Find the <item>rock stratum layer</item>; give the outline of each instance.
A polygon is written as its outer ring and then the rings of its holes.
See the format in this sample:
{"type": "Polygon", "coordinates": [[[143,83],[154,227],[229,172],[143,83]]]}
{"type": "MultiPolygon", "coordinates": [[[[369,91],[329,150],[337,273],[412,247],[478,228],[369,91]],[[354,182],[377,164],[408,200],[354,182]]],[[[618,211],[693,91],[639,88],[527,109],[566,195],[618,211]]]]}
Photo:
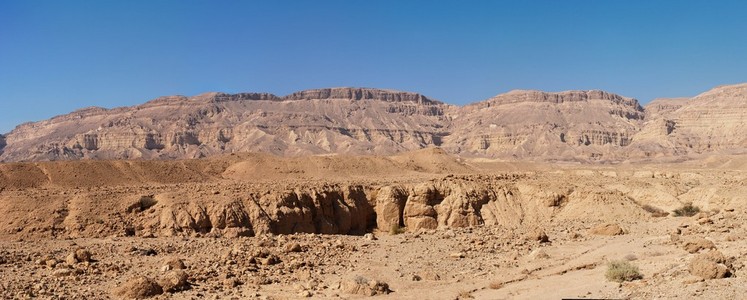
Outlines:
{"type": "Polygon", "coordinates": [[[747,122],[747,84],[719,87],[691,99],[657,99],[644,108],[634,99],[602,91],[570,91],[555,93],[519,90],[505,93],[484,101],[461,107],[446,104],[415,93],[363,88],[336,88],[301,91],[282,97],[266,93],[208,93],[192,97],[178,96],[161,97],[138,106],[109,109],[91,107],[42,121],[20,125],[0,139],[0,161],[32,161],[86,159],[150,159],[197,158],[224,153],[259,152],[288,156],[323,154],[390,154],[436,146],[454,154],[500,158],[529,158],[583,161],[619,161],[629,159],[693,154],[717,151],[742,152],[747,144],[744,132],[747,122]]]}

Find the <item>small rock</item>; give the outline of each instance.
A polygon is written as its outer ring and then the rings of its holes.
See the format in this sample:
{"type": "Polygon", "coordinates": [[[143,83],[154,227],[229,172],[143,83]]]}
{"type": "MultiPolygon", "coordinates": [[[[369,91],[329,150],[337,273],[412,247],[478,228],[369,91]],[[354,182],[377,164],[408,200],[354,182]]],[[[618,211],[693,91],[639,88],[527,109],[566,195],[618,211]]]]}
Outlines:
{"type": "Polygon", "coordinates": [[[66,264],[71,265],[71,266],[76,264],[77,262],[78,264],[78,259],[76,258],[75,253],[69,253],[65,260],[66,264]]]}
{"type": "Polygon", "coordinates": [[[54,271],[52,275],[55,277],[64,277],[69,276],[73,274],[72,270],[68,269],[58,269],[54,271]]]}
{"type": "Polygon", "coordinates": [[[114,296],[121,299],[140,299],[152,297],[163,293],[163,290],[153,279],[143,276],[138,276],[129,280],[112,291],[114,296]]]}
{"type": "Polygon", "coordinates": [[[231,289],[241,285],[241,283],[237,278],[233,277],[229,278],[224,279],[223,284],[225,288],[231,289]]]}
{"type": "Polygon", "coordinates": [[[175,257],[168,257],[163,263],[163,265],[161,269],[163,271],[178,270],[182,270],[186,269],[186,266],[183,260],[179,258],[175,257]]]}
{"type": "Polygon", "coordinates": [[[388,284],[377,280],[368,280],[362,277],[358,276],[353,280],[347,281],[341,284],[341,288],[347,293],[351,294],[355,294],[367,296],[372,296],[384,294],[388,294],[392,292],[389,288],[388,284]]]}
{"type": "Polygon", "coordinates": [[[364,235],[364,239],[371,241],[373,241],[377,240],[376,236],[372,233],[368,233],[364,235]]]}
{"type": "Polygon", "coordinates": [[[545,243],[549,242],[549,238],[545,232],[545,231],[539,228],[538,228],[528,234],[527,239],[537,241],[541,243],[545,243]]]}
{"type": "Polygon", "coordinates": [[[597,235],[602,235],[611,236],[622,235],[626,232],[617,224],[609,223],[605,224],[602,224],[593,228],[589,230],[589,233],[597,235]]]}
{"type": "Polygon", "coordinates": [[[302,252],[303,250],[303,249],[300,244],[296,243],[289,243],[291,244],[286,244],[285,248],[285,252],[289,253],[292,252],[302,252]]]}
{"type": "Polygon", "coordinates": [[[465,253],[463,252],[459,252],[455,253],[451,253],[449,256],[453,258],[463,258],[465,257],[465,253]]]}
{"type": "Polygon", "coordinates": [[[714,250],[698,255],[692,259],[688,268],[691,274],[706,279],[716,279],[730,277],[732,273],[729,266],[725,265],[726,261],[722,253],[716,250],[714,250]]]}
{"type": "Polygon", "coordinates": [[[171,293],[180,291],[185,290],[189,288],[188,277],[187,273],[182,270],[175,270],[169,272],[160,278],[159,285],[162,287],[163,291],[171,293]]]}
{"type": "Polygon", "coordinates": [[[49,259],[45,261],[45,265],[50,268],[54,268],[59,262],[55,259],[49,259]]]}
{"type": "Polygon", "coordinates": [[[78,248],[75,252],[75,258],[80,262],[93,262],[92,255],[88,250],[82,248],[78,248]]]}
{"type": "Polygon", "coordinates": [[[704,238],[696,237],[698,238],[692,238],[685,241],[682,246],[684,250],[690,253],[696,253],[702,250],[716,249],[715,244],[711,241],[704,238]]]}

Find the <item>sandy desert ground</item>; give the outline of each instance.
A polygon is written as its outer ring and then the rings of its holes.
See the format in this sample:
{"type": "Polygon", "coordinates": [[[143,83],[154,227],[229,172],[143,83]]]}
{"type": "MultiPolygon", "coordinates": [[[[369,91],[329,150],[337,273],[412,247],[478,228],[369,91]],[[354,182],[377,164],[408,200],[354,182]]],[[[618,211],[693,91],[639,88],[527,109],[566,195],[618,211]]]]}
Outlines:
{"type": "Polygon", "coordinates": [[[745,223],[747,208],[747,156],[694,157],[684,162],[647,162],[611,165],[555,164],[459,158],[434,148],[390,156],[319,156],[284,158],[261,154],[234,154],[205,159],[166,161],[85,161],[0,164],[0,299],[302,299],[358,299],[372,296],[383,299],[532,299],[599,298],[670,299],[678,298],[737,299],[747,294],[745,223]],[[642,278],[620,283],[605,278],[609,260],[625,260],[638,267],[642,278]],[[691,217],[676,217],[670,212],[690,202],[701,210],[691,217]]]}

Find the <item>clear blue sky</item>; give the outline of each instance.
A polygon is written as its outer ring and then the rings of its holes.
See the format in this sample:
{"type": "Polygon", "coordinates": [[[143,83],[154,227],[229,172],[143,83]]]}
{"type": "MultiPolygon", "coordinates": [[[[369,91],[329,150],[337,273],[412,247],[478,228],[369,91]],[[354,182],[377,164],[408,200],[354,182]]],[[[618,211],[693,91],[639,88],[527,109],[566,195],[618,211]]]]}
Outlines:
{"type": "Polygon", "coordinates": [[[346,86],[378,87],[418,92],[449,103],[462,104],[478,101],[512,89],[535,89],[553,91],[576,89],[601,89],[636,98],[644,103],[656,97],[692,96],[718,85],[747,81],[747,1],[364,1],[360,0],[338,1],[49,1],[1,0],[0,5],[0,132],[7,132],[20,122],[41,120],[85,106],[115,107],[138,104],[158,96],[176,94],[193,95],[209,91],[239,92],[252,91],[280,94],[311,88],[346,86]]]}

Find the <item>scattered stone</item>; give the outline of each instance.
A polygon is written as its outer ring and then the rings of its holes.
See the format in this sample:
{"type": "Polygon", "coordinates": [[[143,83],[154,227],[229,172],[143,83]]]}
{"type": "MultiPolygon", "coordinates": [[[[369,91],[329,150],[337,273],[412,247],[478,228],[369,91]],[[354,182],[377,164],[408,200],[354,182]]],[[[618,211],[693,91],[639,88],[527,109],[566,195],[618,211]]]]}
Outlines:
{"type": "Polygon", "coordinates": [[[121,299],[142,299],[152,297],[163,293],[163,289],[153,279],[143,276],[138,276],[129,280],[112,291],[114,296],[121,299]]]}
{"type": "Polygon", "coordinates": [[[58,269],[54,271],[52,275],[55,277],[64,277],[69,276],[73,274],[73,271],[70,269],[64,268],[66,269],[58,269]]]}
{"type": "Polygon", "coordinates": [[[167,273],[159,279],[159,284],[162,288],[164,292],[172,293],[188,289],[190,286],[188,282],[188,274],[183,270],[175,270],[167,273]]]}
{"type": "Polygon", "coordinates": [[[717,249],[715,245],[712,241],[699,237],[695,237],[697,238],[692,238],[684,241],[683,246],[682,244],[683,249],[690,253],[696,253],[702,250],[717,249]]]}
{"type": "Polygon", "coordinates": [[[164,271],[178,270],[182,270],[186,269],[186,266],[183,260],[179,258],[175,257],[168,257],[163,263],[161,270],[164,271]]]}
{"type": "Polygon", "coordinates": [[[341,287],[343,291],[349,294],[354,294],[368,296],[373,296],[377,295],[388,294],[392,292],[389,288],[388,284],[377,280],[369,280],[363,277],[359,276],[353,280],[347,281],[341,284],[341,287]]]}
{"type": "Polygon", "coordinates": [[[589,231],[590,234],[610,236],[622,235],[626,233],[625,232],[618,224],[610,223],[605,223],[607,224],[602,224],[592,228],[589,231]]]}
{"type": "Polygon", "coordinates": [[[279,263],[282,261],[275,255],[268,255],[268,256],[263,258],[259,258],[259,263],[263,265],[274,265],[279,263]]]}
{"type": "Polygon", "coordinates": [[[78,262],[93,262],[92,255],[88,250],[82,248],[78,248],[75,252],[75,258],[76,258],[78,262]]]}
{"type": "Polygon", "coordinates": [[[549,242],[549,238],[545,232],[545,231],[540,228],[536,228],[528,234],[527,238],[528,240],[537,241],[541,243],[545,243],[549,242]]]}
{"type": "Polygon", "coordinates": [[[54,268],[59,262],[55,259],[52,258],[45,261],[45,265],[50,268],[54,268]]]}
{"type": "Polygon", "coordinates": [[[234,277],[230,277],[223,280],[223,284],[225,288],[231,289],[241,285],[241,281],[234,277]]]}
{"type": "Polygon", "coordinates": [[[529,258],[533,260],[543,259],[547,259],[551,257],[542,249],[538,249],[536,250],[535,250],[529,254],[529,258]]]}
{"type": "Polygon", "coordinates": [[[726,265],[727,261],[721,252],[717,250],[712,250],[698,255],[692,259],[689,266],[689,270],[692,275],[698,276],[704,279],[716,279],[730,277],[732,273],[729,266],[726,265]]]}
{"type": "Polygon", "coordinates": [[[376,236],[372,233],[368,233],[364,235],[364,239],[371,241],[373,241],[377,240],[376,236]]]}
{"type": "Polygon", "coordinates": [[[71,265],[71,266],[76,264],[78,261],[75,255],[75,253],[71,253],[67,255],[65,259],[66,264],[71,265]]]}
{"type": "Polygon", "coordinates": [[[285,245],[285,252],[289,253],[294,252],[302,252],[303,250],[303,249],[299,243],[290,243],[285,245]]]}
{"type": "Polygon", "coordinates": [[[457,258],[460,259],[465,257],[465,253],[463,252],[458,252],[456,253],[451,253],[449,256],[453,258],[457,258]]]}
{"type": "Polygon", "coordinates": [[[306,291],[302,291],[298,293],[298,296],[302,298],[306,298],[314,296],[313,295],[310,291],[304,290],[306,291]]]}

